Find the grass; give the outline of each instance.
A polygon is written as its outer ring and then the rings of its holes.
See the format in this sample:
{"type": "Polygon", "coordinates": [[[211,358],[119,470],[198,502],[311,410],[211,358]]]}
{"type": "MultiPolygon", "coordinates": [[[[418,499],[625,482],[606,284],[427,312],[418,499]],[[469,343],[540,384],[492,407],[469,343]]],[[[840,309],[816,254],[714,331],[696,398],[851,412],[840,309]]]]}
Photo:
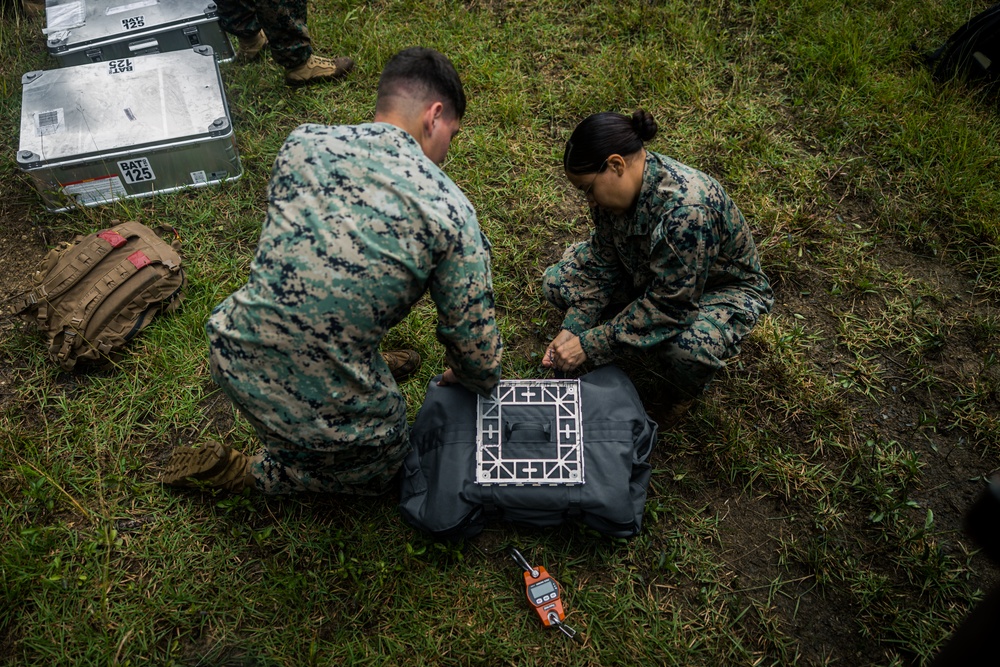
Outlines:
{"type": "MultiPolygon", "coordinates": [[[[47,213],[13,160],[0,161],[0,207],[6,244],[41,235],[50,244],[122,219],[170,222],[181,231],[190,281],[183,309],[148,328],[114,368],[90,374],[60,374],[28,328],[0,328],[0,658],[8,664],[239,665],[424,664],[925,665],[997,574],[960,531],[961,510],[997,466],[1000,173],[996,97],[972,84],[933,82],[919,59],[985,3],[860,3],[847,0],[651,1],[499,0],[351,3],[315,0],[308,23],[321,54],[353,56],[360,66],[344,84],[288,90],[271,61],[222,68],[245,174],[234,184],[56,215],[47,213]],[[662,125],[651,147],[719,177],[749,219],[779,300],[690,420],[659,437],[643,532],[632,541],[608,540],[575,525],[541,532],[494,524],[470,544],[436,544],[401,523],[392,499],[272,498],[173,492],[154,483],[156,467],[176,444],[213,436],[252,451],[253,433],[209,381],[203,324],[212,307],[244,282],[263,217],[270,164],[288,132],[301,122],[354,123],[371,120],[378,72],[391,53],[415,43],[438,47],[457,63],[471,103],[445,168],[471,199],[491,242],[506,377],[537,377],[539,353],[560,323],[539,292],[540,271],[589,228],[586,213],[558,166],[564,141],[578,120],[594,111],[648,108],[662,125]],[[518,569],[504,552],[510,543],[550,570],[564,586],[569,622],[586,640],[577,645],[539,627],[521,598],[518,569]]],[[[11,157],[19,134],[20,73],[52,67],[36,19],[0,22],[0,146],[11,157]]],[[[432,304],[424,301],[386,340],[419,350],[426,365],[404,389],[412,418],[430,378],[444,368],[432,304]]],[[[630,369],[645,392],[656,384],[642,369],[630,369]]]]}

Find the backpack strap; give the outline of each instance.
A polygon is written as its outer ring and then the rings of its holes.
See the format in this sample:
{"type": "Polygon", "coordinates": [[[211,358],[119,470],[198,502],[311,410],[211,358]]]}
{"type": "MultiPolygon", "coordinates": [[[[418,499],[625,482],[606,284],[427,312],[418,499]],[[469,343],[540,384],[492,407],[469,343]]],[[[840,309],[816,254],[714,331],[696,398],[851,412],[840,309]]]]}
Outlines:
{"type": "Polygon", "coordinates": [[[159,224],[155,229],[151,229],[136,221],[130,221],[117,225],[113,230],[129,238],[135,237],[141,240],[143,246],[142,250],[154,261],[162,264],[172,271],[179,270],[181,262],[179,236],[175,228],[165,223],[159,224]],[[175,238],[168,244],[160,234],[165,231],[171,233],[175,238]],[[157,248],[161,249],[165,252],[160,252],[157,248]]]}
{"type": "MultiPolygon", "coordinates": [[[[60,259],[63,266],[48,275],[44,281],[30,290],[25,297],[26,305],[23,310],[39,302],[59,297],[71,288],[112,250],[126,243],[127,239],[109,228],[97,234],[87,238],[66,250],[66,255],[60,259]]],[[[40,314],[39,320],[46,319],[40,314]]]]}
{"type": "MultiPolygon", "coordinates": [[[[96,281],[92,287],[80,301],[81,305],[80,312],[72,319],[71,324],[77,327],[88,320],[101,303],[122,284],[142,269],[155,261],[159,262],[158,254],[152,251],[148,254],[140,249],[129,255],[109,270],[100,280],[96,281]],[[155,259],[148,255],[153,254],[155,259]]],[[[148,282],[152,283],[159,279],[159,275],[154,272],[150,272],[148,282]]]]}
{"type": "Polygon", "coordinates": [[[4,317],[19,315],[38,303],[38,297],[33,289],[10,298],[8,309],[5,313],[4,317]]]}
{"type": "Polygon", "coordinates": [[[95,347],[104,355],[116,346],[128,341],[144,324],[148,323],[149,317],[158,313],[168,313],[176,311],[180,306],[184,277],[181,271],[179,280],[167,282],[161,274],[150,272],[150,277],[146,280],[141,293],[136,295],[115,314],[111,317],[104,331],[103,338],[95,347]],[[140,318],[136,321],[119,316],[126,313],[140,318]],[[140,314],[146,313],[145,318],[140,314]]]}

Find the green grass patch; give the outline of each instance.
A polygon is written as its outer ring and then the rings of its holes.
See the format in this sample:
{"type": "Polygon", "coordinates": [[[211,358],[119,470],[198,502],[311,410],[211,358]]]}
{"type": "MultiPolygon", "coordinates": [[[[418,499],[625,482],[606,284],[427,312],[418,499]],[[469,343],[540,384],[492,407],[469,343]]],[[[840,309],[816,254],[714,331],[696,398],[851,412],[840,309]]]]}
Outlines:
{"type": "MultiPolygon", "coordinates": [[[[864,3],[845,0],[622,1],[386,0],[363,4],[316,0],[308,21],[317,53],[355,57],[359,66],[344,83],[290,90],[272,60],[222,68],[245,174],[234,184],[50,215],[13,159],[20,130],[20,75],[52,67],[37,18],[0,22],[0,189],[0,251],[42,237],[48,245],[125,219],[170,223],[181,235],[189,281],[183,309],[146,329],[116,365],[92,374],[61,374],[31,331],[4,320],[0,329],[0,657],[5,664],[328,665],[664,664],[707,665],[925,664],[996,576],[960,532],[961,510],[998,464],[998,287],[1000,283],[1000,115],[987,90],[961,82],[935,83],[919,60],[985,3],[864,3]],[[539,356],[561,321],[539,290],[542,270],[590,229],[585,205],[561,174],[562,145],[579,119],[598,111],[651,110],[662,128],[650,147],[716,176],[746,213],[778,301],[687,422],[659,437],[643,532],[632,541],[605,539],[574,524],[543,532],[493,524],[471,544],[437,544],[402,524],[391,496],[377,499],[230,496],[164,489],[154,481],[157,469],[175,445],[212,437],[253,451],[254,433],[209,380],[204,323],[214,306],[245,281],[264,216],[270,167],[286,135],[300,123],[356,123],[371,120],[379,71],[391,53],[413,44],[433,46],[449,55],[464,78],[470,108],[444,168],[468,195],[490,240],[506,377],[538,377],[539,356]],[[560,579],[580,645],[541,628],[523,601],[519,570],[504,550],[513,544],[560,579]]],[[[416,348],[425,365],[403,388],[412,420],[432,377],[445,369],[433,304],[425,298],[387,338],[386,346],[416,348]]],[[[641,391],[656,391],[656,377],[631,367],[641,391]]]]}

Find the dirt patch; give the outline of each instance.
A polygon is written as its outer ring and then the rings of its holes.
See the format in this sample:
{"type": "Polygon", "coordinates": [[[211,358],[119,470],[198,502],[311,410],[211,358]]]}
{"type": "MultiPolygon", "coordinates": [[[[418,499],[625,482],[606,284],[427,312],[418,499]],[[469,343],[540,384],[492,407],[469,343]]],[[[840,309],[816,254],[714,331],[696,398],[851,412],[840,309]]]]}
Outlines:
{"type": "MultiPolygon", "coordinates": [[[[9,314],[10,301],[30,286],[30,278],[47,251],[48,246],[45,234],[31,221],[28,197],[16,198],[0,199],[0,267],[4,267],[0,274],[0,340],[6,340],[22,328],[22,322],[9,314]]],[[[0,416],[17,407],[14,389],[18,382],[19,373],[17,360],[4,358],[6,354],[0,357],[0,416]]]]}
{"type": "MultiPolygon", "coordinates": [[[[25,199],[0,200],[0,266],[4,267],[0,274],[0,300],[5,301],[9,298],[24,291],[30,284],[30,277],[48,250],[48,240],[43,229],[39,228],[32,220],[30,214],[30,202],[25,199]]],[[[15,322],[5,319],[0,321],[0,330],[9,331],[15,322]]]]}

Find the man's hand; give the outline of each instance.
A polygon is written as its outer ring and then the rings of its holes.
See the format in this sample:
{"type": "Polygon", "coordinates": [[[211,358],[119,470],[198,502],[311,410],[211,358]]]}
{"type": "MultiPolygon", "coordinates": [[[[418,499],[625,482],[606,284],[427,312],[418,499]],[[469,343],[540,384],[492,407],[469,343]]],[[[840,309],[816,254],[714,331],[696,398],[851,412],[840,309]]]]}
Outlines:
{"type": "Polygon", "coordinates": [[[442,375],[440,379],[437,384],[439,386],[446,386],[459,383],[457,377],[452,369],[448,368],[442,375]]]}
{"type": "Polygon", "coordinates": [[[584,363],[587,357],[581,346],[579,337],[564,329],[557,335],[549,345],[542,360],[543,367],[550,368],[566,372],[573,371],[584,363]]]}

